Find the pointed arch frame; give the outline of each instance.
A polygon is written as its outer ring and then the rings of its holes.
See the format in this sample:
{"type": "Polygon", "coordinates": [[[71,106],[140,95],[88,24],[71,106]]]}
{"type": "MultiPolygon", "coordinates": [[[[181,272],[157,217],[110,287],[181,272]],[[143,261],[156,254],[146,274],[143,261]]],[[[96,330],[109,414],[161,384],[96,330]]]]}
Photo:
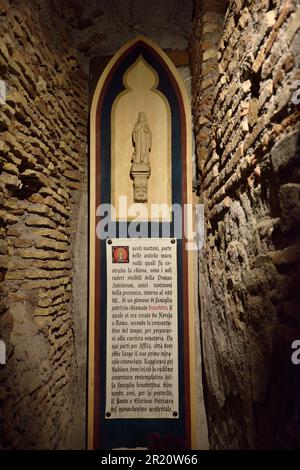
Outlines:
{"type": "MultiPolygon", "coordinates": [[[[110,79],[116,68],[129,51],[141,43],[150,48],[160,61],[163,67],[167,70],[179,100],[183,119],[181,155],[182,161],[182,203],[192,203],[191,121],[191,114],[190,103],[184,83],[175,66],[166,54],[150,40],[142,36],[138,36],[124,45],[113,57],[107,65],[99,79],[94,92],[90,112],[90,150],[89,173],[89,303],[88,340],[88,377],[87,436],[87,443],[88,449],[98,448],[99,436],[99,400],[100,380],[98,372],[99,368],[99,320],[96,313],[99,302],[99,289],[95,288],[101,284],[96,267],[96,263],[100,255],[100,244],[96,237],[96,209],[100,203],[97,189],[101,184],[101,169],[97,165],[97,157],[101,152],[98,131],[101,119],[101,101],[105,95],[110,79]]],[[[196,449],[195,396],[195,346],[193,272],[193,252],[186,252],[183,257],[183,270],[185,275],[184,284],[184,298],[186,313],[185,321],[184,340],[186,347],[184,362],[184,379],[187,386],[188,394],[185,398],[186,420],[186,428],[189,445],[191,449],[196,449]]]]}

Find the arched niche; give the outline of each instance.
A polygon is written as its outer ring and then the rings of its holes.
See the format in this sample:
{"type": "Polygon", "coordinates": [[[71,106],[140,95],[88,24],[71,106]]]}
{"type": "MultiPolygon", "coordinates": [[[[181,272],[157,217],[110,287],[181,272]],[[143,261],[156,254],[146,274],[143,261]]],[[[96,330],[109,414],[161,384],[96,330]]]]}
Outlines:
{"type": "MultiPolygon", "coordinates": [[[[195,414],[193,410],[195,402],[195,370],[193,297],[193,254],[187,250],[184,236],[177,242],[178,284],[178,349],[179,415],[174,419],[140,419],[108,420],[105,416],[106,344],[107,284],[106,273],[105,240],[99,240],[96,233],[98,219],[96,212],[100,204],[116,204],[118,196],[126,195],[128,200],[132,202],[132,183],[129,176],[132,150],[132,132],[138,111],[145,112],[152,132],[151,171],[148,186],[148,201],[139,205],[149,209],[152,203],[174,204],[183,208],[185,204],[191,203],[192,178],[191,149],[191,129],[190,106],[185,86],[174,65],[163,51],[145,37],[138,37],[126,44],[111,60],[100,77],[93,96],[90,115],[90,236],[89,303],[89,356],[88,389],[88,448],[136,447],[149,445],[148,436],[157,433],[163,438],[171,434],[188,448],[194,448],[195,414]]],[[[160,228],[166,223],[170,224],[170,236],[174,236],[175,215],[171,213],[142,220],[144,224],[155,221],[160,228]]],[[[121,229],[122,217],[117,209],[117,231],[121,229]]]]}

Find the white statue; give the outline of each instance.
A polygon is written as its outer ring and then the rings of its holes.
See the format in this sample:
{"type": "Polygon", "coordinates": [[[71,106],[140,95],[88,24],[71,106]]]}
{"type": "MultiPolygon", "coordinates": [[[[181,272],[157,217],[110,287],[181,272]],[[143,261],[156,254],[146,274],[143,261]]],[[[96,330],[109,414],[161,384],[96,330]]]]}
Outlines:
{"type": "Polygon", "coordinates": [[[142,163],[149,164],[149,160],[152,142],[152,134],[149,125],[148,125],[146,116],[144,112],[139,112],[137,120],[132,133],[132,137],[134,148],[134,152],[132,156],[132,163],[142,163]]]}

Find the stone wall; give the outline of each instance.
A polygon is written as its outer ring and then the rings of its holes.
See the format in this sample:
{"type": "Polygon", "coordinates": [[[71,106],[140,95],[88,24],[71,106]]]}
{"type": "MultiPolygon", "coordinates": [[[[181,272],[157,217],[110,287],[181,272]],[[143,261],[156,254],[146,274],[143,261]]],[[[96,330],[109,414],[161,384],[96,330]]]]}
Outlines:
{"type": "Polygon", "coordinates": [[[196,2],[195,32],[191,52],[193,79],[193,107],[199,178],[200,201],[204,202],[206,214],[206,243],[199,255],[202,339],[204,359],[204,381],[210,443],[214,449],[295,448],[300,446],[299,421],[300,370],[291,362],[291,341],[300,338],[299,324],[300,190],[299,145],[299,105],[300,21],[299,1],[293,0],[263,0],[257,1],[231,0],[226,12],[226,2],[196,2]]]}
{"type": "MultiPolygon", "coordinates": [[[[0,240],[0,339],[4,340],[7,347],[7,365],[0,365],[0,448],[25,449],[84,447],[84,422],[78,410],[84,410],[81,397],[85,384],[79,388],[83,375],[78,369],[78,355],[82,351],[76,351],[75,330],[82,327],[86,313],[86,307],[80,312],[73,307],[73,254],[76,249],[76,231],[81,192],[85,188],[87,104],[87,78],[81,73],[77,53],[70,47],[69,34],[66,24],[47,9],[47,2],[35,0],[0,0],[0,79],[5,82],[7,96],[1,99],[0,110],[0,240]],[[74,318],[74,311],[83,318],[74,318]]],[[[86,280],[84,271],[76,288],[86,290],[86,280]]]]}

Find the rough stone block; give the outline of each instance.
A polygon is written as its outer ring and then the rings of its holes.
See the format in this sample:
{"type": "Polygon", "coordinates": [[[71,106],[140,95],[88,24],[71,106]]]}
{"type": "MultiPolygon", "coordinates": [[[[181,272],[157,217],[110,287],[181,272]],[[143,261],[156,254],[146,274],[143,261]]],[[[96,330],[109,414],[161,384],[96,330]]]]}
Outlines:
{"type": "Polygon", "coordinates": [[[295,164],[300,162],[300,149],[299,134],[298,130],[290,133],[283,136],[274,146],[271,151],[271,159],[274,171],[277,173],[284,170],[291,165],[295,164]]]}
{"type": "Polygon", "coordinates": [[[208,60],[212,58],[215,58],[217,56],[218,52],[216,49],[210,49],[206,50],[203,54],[203,62],[208,60]]]}
{"type": "Polygon", "coordinates": [[[279,192],[279,198],[281,213],[281,224],[280,226],[283,233],[289,232],[291,229],[299,231],[300,225],[300,185],[293,183],[288,183],[281,186],[279,192]]]}
{"type": "Polygon", "coordinates": [[[56,228],[56,223],[51,220],[45,217],[38,216],[36,215],[31,215],[33,216],[28,216],[25,221],[25,224],[29,226],[38,226],[36,227],[43,226],[52,228],[56,228]]]}

